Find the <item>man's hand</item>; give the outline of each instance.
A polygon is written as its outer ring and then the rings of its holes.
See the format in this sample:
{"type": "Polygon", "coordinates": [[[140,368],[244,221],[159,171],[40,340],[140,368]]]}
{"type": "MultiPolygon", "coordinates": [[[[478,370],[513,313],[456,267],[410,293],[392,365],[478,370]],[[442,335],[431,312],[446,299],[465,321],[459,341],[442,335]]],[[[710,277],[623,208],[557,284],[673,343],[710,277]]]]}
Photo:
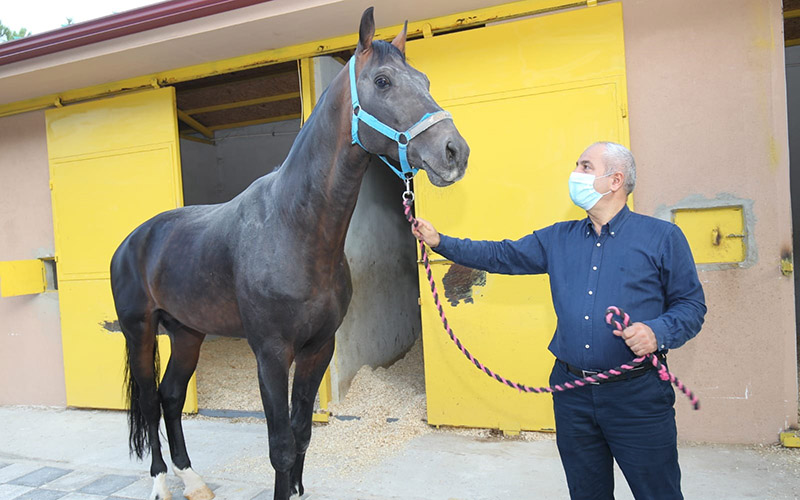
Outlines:
{"type": "Polygon", "coordinates": [[[434,248],[438,246],[440,242],[440,236],[438,232],[430,222],[420,218],[415,219],[419,223],[415,228],[412,224],[412,234],[420,241],[422,241],[427,244],[430,248],[434,248]]]}
{"type": "Polygon", "coordinates": [[[635,322],[623,330],[613,330],[614,334],[624,339],[626,344],[633,352],[638,357],[648,354],[657,351],[657,341],[654,333],[650,327],[640,322],[635,322]]]}

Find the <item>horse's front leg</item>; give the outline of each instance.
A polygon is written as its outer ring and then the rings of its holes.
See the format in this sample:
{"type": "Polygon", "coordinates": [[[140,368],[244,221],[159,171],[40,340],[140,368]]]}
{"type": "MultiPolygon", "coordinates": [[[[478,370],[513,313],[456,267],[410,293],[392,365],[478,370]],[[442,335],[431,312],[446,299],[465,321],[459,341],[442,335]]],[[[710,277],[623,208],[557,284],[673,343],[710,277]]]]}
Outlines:
{"type": "Polygon", "coordinates": [[[292,393],[291,422],[295,440],[297,455],[290,477],[292,494],[304,495],[304,488],[302,482],[302,478],[305,453],[310,443],[312,428],[312,420],[314,405],[319,386],[332,357],[334,350],[334,337],[331,332],[330,338],[325,340],[321,347],[316,349],[308,348],[298,354],[295,360],[295,372],[292,393]]]}
{"type": "Polygon", "coordinates": [[[288,379],[289,367],[292,361],[290,351],[283,346],[275,344],[281,340],[266,339],[262,341],[249,341],[257,359],[260,391],[268,428],[269,454],[271,463],[275,471],[274,500],[288,500],[290,496],[290,471],[295,461],[296,454],[295,443],[289,418],[288,397],[288,379]]]}

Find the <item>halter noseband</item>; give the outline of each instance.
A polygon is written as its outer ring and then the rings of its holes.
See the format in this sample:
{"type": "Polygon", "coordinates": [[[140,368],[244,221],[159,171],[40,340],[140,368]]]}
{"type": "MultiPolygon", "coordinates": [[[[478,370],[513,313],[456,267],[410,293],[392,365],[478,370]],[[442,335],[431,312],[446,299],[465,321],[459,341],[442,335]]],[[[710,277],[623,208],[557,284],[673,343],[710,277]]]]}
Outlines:
{"type": "Polygon", "coordinates": [[[401,170],[395,167],[382,155],[377,155],[402,179],[408,182],[419,170],[410,166],[407,157],[407,147],[410,140],[440,121],[453,118],[449,112],[442,110],[432,113],[427,113],[416,123],[407,130],[403,132],[396,131],[365,111],[360,105],[356,87],[355,64],[355,54],[349,61],[350,86],[353,112],[351,126],[352,144],[358,144],[361,148],[370,153],[363,145],[358,136],[358,126],[359,120],[364,122],[368,126],[397,143],[401,170]]]}

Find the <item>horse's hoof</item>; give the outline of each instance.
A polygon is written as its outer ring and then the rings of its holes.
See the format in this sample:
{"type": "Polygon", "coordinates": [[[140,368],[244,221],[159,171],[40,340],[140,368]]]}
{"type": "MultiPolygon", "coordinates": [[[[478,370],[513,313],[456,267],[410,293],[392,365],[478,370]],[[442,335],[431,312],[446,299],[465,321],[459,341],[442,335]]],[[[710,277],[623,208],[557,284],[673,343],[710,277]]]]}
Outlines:
{"type": "Polygon", "coordinates": [[[161,473],[153,478],[153,488],[149,497],[148,496],[148,500],[171,500],[172,498],[171,493],[168,488],[166,482],[166,474],[161,473]]]}
{"type": "Polygon", "coordinates": [[[186,499],[191,500],[210,500],[215,498],[215,494],[210,490],[199,475],[189,467],[185,469],[179,469],[173,465],[173,469],[176,475],[181,478],[185,486],[183,494],[186,499]]]}
{"type": "Polygon", "coordinates": [[[215,494],[205,485],[191,492],[184,491],[184,496],[189,500],[211,500],[215,498],[215,494]]]}

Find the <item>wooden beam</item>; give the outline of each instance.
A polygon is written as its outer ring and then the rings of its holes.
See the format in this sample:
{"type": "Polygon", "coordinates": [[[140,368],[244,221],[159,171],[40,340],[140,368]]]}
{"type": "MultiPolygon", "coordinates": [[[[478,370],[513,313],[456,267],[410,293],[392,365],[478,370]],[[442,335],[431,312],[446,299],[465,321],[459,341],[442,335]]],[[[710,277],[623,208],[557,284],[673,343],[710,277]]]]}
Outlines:
{"type": "Polygon", "coordinates": [[[188,125],[195,130],[199,132],[206,137],[210,139],[214,139],[214,135],[212,131],[190,116],[185,112],[177,108],[177,114],[179,119],[188,125]]]}
{"type": "Polygon", "coordinates": [[[800,9],[796,9],[792,10],[784,11],[783,15],[784,19],[788,19],[800,17],[800,9]]]}
{"type": "Polygon", "coordinates": [[[214,131],[232,128],[263,124],[275,122],[301,118],[301,113],[285,115],[272,117],[264,119],[254,120],[213,126],[208,129],[214,131]]]}
{"type": "Polygon", "coordinates": [[[183,139],[208,145],[215,145],[214,141],[186,134],[180,134],[180,138],[183,139]]]}
{"type": "Polygon", "coordinates": [[[189,109],[184,111],[187,115],[193,115],[210,112],[237,108],[272,102],[280,101],[298,98],[300,97],[300,92],[291,92],[277,95],[259,98],[216,105],[198,108],[189,109]]]}
{"type": "Polygon", "coordinates": [[[787,39],[789,40],[785,40],[785,47],[788,47],[800,45],[800,39],[787,39]]]}

